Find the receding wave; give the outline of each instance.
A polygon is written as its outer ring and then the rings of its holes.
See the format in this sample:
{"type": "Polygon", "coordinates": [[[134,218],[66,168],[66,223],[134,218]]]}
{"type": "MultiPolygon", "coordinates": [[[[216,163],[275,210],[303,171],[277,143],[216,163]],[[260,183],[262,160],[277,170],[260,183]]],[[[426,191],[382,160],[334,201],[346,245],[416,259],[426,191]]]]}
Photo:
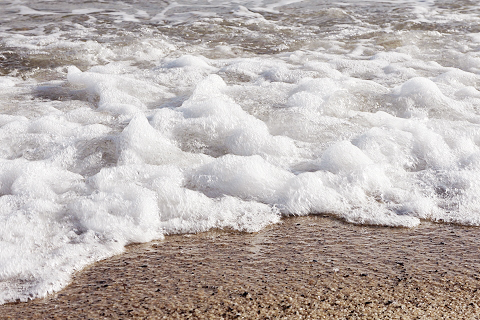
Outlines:
{"type": "Polygon", "coordinates": [[[113,1],[96,2],[24,1],[2,3],[3,12],[0,34],[0,303],[44,296],[65,286],[74,270],[122,251],[127,244],[159,239],[168,234],[202,232],[216,227],[255,232],[290,215],[328,214],[356,224],[414,227],[426,220],[475,226],[480,226],[480,91],[480,34],[477,5],[470,2],[426,1],[346,1],[334,4],[327,1],[164,1],[154,5],[147,1],[131,4],[113,1]]]}

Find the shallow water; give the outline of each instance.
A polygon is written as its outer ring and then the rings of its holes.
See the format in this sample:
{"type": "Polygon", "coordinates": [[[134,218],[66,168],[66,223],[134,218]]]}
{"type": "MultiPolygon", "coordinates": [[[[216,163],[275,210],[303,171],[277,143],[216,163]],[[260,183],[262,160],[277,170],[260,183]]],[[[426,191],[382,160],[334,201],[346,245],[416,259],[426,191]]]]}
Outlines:
{"type": "Polygon", "coordinates": [[[0,306],[2,317],[25,318],[132,318],[149,317],[172,319],[233,319],[241,317],[248,319],[309,319],[344,319],[348,318],[389,319],[417,318],[436,319],[476,319],[480,313],[478,304],[480,277],[477,230],[473,227],[425,222],[415,228],[396,228],[359,226],[319,215],[281,219],[281,223],[269,226],[255,233],[248,233],[214,230],[193,235],[171,235],[163,240],[128,246],[125,253],[100,261],[75,274],[70,285],[56,294],[25,303],[13,303],[0,306]]]}
{"type": "Polygon", "coordinates": [[[228,228],[252,232],[279,221],[281,216],[326,213],[356,224],[413,227],[426,220],[476,226],[480,225],[480,138],[479,93],[480,55],[479,6],[471,1],[228,1],[29,1],[17,0],[0,3],[0,247],[0,302],[43,296],[68,284],[71,273],[90,263],[123,251],[126,244],[161,239],[165,234],[203,232],[212,228],[228,228]]]}

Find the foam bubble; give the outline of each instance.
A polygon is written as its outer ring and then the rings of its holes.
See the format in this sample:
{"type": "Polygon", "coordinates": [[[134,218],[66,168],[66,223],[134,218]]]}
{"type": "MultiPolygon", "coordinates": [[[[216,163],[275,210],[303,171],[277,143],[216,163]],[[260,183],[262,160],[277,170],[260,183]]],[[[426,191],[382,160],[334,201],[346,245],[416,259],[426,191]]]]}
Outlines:
{"type": "Polygon", "coordinates": [[[280,189],[285,183],[287,179],[294,175],[290,172],[280,169],[270,164],[258,156],[242,157],[231,155],[226,155],[201,167],[193,175],[190,182],[193,188],[200,190],[209,196],[216,197],[225,194],[248,200],[254,200],[269,203],[274,203],[276,190],[280,189]]]}
{"type": "Polygon", "coordinates": [[[15,78],[11,77],[0,77],[0,88],[9,88],[14,87],[16,83],[15,78]]]}

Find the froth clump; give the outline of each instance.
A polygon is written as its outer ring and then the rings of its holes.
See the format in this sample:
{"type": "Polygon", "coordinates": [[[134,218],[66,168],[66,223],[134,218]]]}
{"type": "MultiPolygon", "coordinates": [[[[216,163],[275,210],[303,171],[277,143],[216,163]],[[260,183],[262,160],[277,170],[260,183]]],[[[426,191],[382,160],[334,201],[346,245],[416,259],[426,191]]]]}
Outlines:
{"type": "Polygon", "coordinates": [[[288,179],[294,176],[292,173],[272,165],[259,156],[253,156],[243,157],[232,155],[226,155],[199,168],[192,176],[189,183],[191,187],[201,191],[209,196],[214,197],[225,195],[235,196],[247,200],[252,200],[274,204],[276,199],[276,194],[277,190],[281,189],[288,179]]]}
{"type": "Polygon", "coordinates": [[[217,156],[227,153],[245,156],[258,155],[269,159],[273,162],[281,163],[283,159],[297,156],[298,150],[292,139],[282,136],[274,136],[270,134],[268,126],[264,122],[247,112],[226,93],[227,85],[219,75],[210,75],[197,85],[192,95],[176,111],[181,113],[182,118],[176,113],[161,112],[161,116],[175,117],[171,122],[174,127],[170,130],[175,134],[175,138],[182,144],[192,146],[198,145],[202,147],[203,151],[210,155],[217,156]]]}
{"type": "Polygon", "coordinates": [[[80,208],[75,211],[81,218],[87,229],[92,229],[103,234],[118,233],[111,235],[119,241],[132,242],[146,241],[160,237],[165,233],[185,233],[206,231],[212,228],[223,228],[227,227],[247,231],[256,231],[268,224],[278,221],[279,216],[275,209],[267,205],[249,201],[244,201],[238,198],[226,196],[211,198],[200,192],[186,188],[186,179],[182,170],[173,165],[166,166],[152,165],[124,165],[114,168],[106,168],[90,179],[89,185],[99,191],[75,206],[80,208]]]}
{"type": "Polygon", "coordinates": [[[165,67],[170,68],[192,68],[203,69],[207,71],[212,71],[216,70],[216,68],[211,66],[207,61],[209,60],[205,58],[197,56],[189,55],[184,55],[182,56],[167,63],[166,63],[165,67]]]}
{"type": "Polygon", "coordinates": [[[82,72],[76,67],[72,66],[68,68],[67,80],[74,86],[84,88],[88,94],[99,99],[98,104],[98,109],[116,114],[133,114],[147,109],[147,105],[156,101],[156,96],[171,96],[164,87],[145,81],[136,79],[130,76],[121,74],[123,65],[117,66],[96,67],[93,71],[82,72]],[[119,72],[112,72],[112,68],[119,72]]]}
{"type": "Polygon", "coordinates": [[[59,200],[60,195],[70,190],[76,190],[83,181],[83,176],[71,172],[60,167],[50,165],[44,162],[29,162],[22,159],[17,159],[12,161],[4,160],[0,160],[0,194],[5,195],[11,195],[23,199],[47,199],[51,201],[59,200]]]}
{"type": "Polygon", "coordinates": [[[361,167],[364,167],[373,163],[371,159],[366,155],[357,147],[348,141],[344,141],[335,144],[327,149],[322,155],[319,164],[320,169],[329,171],[333,173],[337,173],[355,170],[361,167]]]}
{"type": "Polygon", "coordinates": [[[338,91],[341,91],[345,88],[342,88],[341,84],[336,81],[329,78],[311,79],[302,79],[292,92],[287,102],[290,107],[306,108],[308,109],[315,108],[321,114],[325,113],[329,114],[335,110],[325,110],[326,105],[326,101],[338,91]]]}
{"type": "Polygon", "coordinates": [[[315,172],[310,172],[302,173],[288,180],[284,188],[281,193],[280,200],[282,210],[285,214],[294,215],[305,215],[313,213],[327,213],[338,214],[350,209],[343,196],[333,188],[328,186],[328,181],[333,178],[331,173],[320,171],[315,172]]]}
{"type": "Polygon", "coordinates": [[[421,77],[416,77],[407,81],[400,86],[393,89],[392,93],[395,104],[393,112],[401,117],[434,117],[432,118],[449,116],[455,118],[460,118],[462,113],[455,102],[450,98],[444,95],[435,82],[429,79],[421,77]]]}
{"type": "Polygon", "coordinates": [[[183,155],[180,149],[173,144],[170,140],[162,136],[162,134],[153,128],[143,114],[137,114],[132,118],[127,126],[122,133],[117,139],[117,149],[119,153],[119,163],[125,164],[130,163],[142,163],[155,164],[159,165],[179,162],[183,155]]]}
{"type": "Polygon", "coordinates": [[[15,86],[17,81],[19,81],[15,79],[17,78],[9,77],[1,77],[0,80],[0,90],[10,88],[15,86]]]}

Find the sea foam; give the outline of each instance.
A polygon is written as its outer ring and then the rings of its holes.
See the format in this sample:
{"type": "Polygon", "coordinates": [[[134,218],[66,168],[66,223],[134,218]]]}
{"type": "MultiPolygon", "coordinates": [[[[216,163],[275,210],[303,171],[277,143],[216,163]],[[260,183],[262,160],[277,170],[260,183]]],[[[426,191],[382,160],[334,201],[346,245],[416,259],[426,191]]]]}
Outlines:
{"type": "Polygon", "coordinates": [[[367,4],[387,13],[375,16],[360,2],[341,3],[298,1],[194,1],[173,1],[156,7],[107,1],[84,8],[75,3],[65,4],[50,3],[45,9],[26,0],[7,5],[5,23],[1,25],[0,94],[0,303],[42,297],[67,285],[72,273],[91,263],[122,252],[127,244],[156,240],[170,234],[203,232],[217,227],[254,233],[284,216],[325,214],[356,224],[412,228],[426,220],[480,226],[480,121],[479,64],[477,33],[469,29],[478,18],[460,9],[454,14],[430,1],[402,1],[402,17],[395,1],[367,4]],[[466,21],[460,34],[452,34],[449,23],[466,21]]]}

